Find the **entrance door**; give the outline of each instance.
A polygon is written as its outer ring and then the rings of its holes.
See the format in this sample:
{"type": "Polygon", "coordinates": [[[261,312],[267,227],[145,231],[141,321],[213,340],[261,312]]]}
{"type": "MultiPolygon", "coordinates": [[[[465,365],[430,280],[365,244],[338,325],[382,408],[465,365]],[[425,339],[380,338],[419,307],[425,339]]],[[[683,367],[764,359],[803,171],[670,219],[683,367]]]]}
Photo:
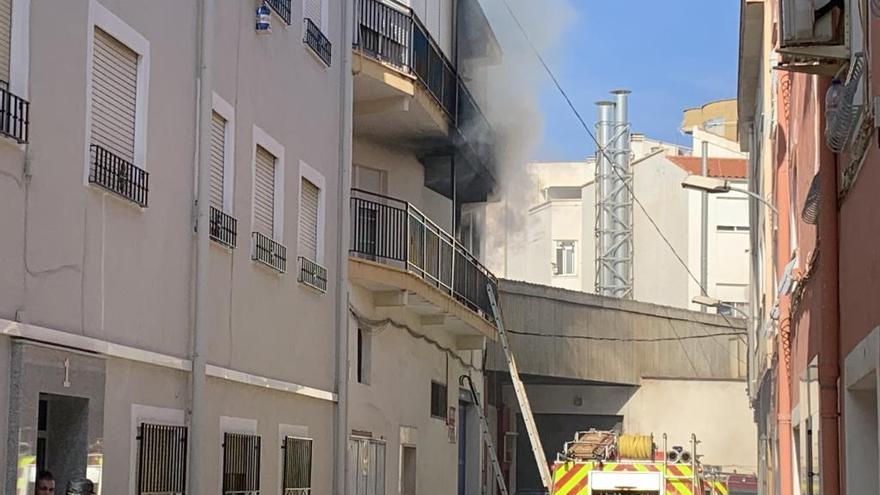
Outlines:
{"type": "Polygon", "coordinates": [[[467,449],[467,435],[468,425],[467,421],[469,404],[460,400],[459,405],[459,410],[458,453],[458,495],[467,495],[467,464],[468,460],[467,449]]]}

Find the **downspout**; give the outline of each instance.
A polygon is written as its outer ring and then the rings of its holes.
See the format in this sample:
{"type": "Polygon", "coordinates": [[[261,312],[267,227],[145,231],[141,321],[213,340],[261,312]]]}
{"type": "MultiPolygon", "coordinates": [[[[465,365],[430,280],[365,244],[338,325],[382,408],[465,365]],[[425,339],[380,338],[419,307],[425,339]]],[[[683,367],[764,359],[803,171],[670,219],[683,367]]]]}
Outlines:
{"type": "Polygon", "coordinates": [[[213,0],[198,0],[199,39],[198,46],[198,109],[197,150],[198,154],[196,235],[195,312],[192,340],[192,361],[189,433],[190,457],[188,478],[190,494],[208,493],[212,488],[201,488],[205,467],[205,456],[195,454],[201,451],[206,444],[203,426],[206,407],[205,400],[206,368],[206,345],[208,273],[209,235],[209,153],[205,152],[210,146],[210,126],[212,107],[212,77],[210,64],[212,59],[213,17],[213,0]]]}
{"type": "MultiPolygon", "coordinates": [[[[840,375],[840,341],[838,285],[839,280],[838,237],[838,197],[837,156],[824,146],[819,153],[819,194],[818,243],[820,251],[819,272],[819,315],[820,328],[818,362],[819,400],[821,454],[820,479],[822,495],[840,495],[839,408],[838,382],[840,375]]],[[[824,95],[829,81],[821,80],[820,88],[819,108],[824,108],[824,95]]],[[[821,130],[826,126],[823,112],[817,112],[821,130]]]]}
{"type": "Polygon", "coordinates": [[[337,238],[336,300],[338,305],[336,319],[336,382],[337,401],[335,423],[335,459],[334,494],[348,494],[347,481],[347,457],[349,424],[348,409],[348,386],[349,374],[348,341],[349,303],[347,269],[348,263],[352,145],[353,89],[352,54],[354,22],[354,0],[342,0],[341,30],[342,34],[340,71],[342,81],[340,87],[338,171],[337,238]]]}

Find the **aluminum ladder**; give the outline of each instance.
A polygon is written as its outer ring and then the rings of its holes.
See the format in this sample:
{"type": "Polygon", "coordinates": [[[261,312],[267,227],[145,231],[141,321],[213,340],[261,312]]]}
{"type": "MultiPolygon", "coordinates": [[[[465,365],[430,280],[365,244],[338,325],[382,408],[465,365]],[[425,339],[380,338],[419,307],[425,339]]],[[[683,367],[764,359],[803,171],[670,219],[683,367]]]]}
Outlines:
{"type": "Polygon", "coordinates": [[[530,404],[523,384],[520,377],[513,353],[511,351],[496,298],[495,292],[491,284],[487,284],[487,292],[499,337],[508,366],[513,386],[523,418],[531,446],[542,482],[548,493],[552,493],[552,476],[537,429],[530,404]]]}
{"type": "Polygon", "coordinates": [[[459,380],[460,385],[467,385],[470,391],[474,405],[479,417],[481,428],[481,433],[488,450],[498,488],[502,495],[508,495],[508,491],[505,482],[490,431],[487,419],[484,414],[470,376],[468,375],[462,375],[459,380]]]}

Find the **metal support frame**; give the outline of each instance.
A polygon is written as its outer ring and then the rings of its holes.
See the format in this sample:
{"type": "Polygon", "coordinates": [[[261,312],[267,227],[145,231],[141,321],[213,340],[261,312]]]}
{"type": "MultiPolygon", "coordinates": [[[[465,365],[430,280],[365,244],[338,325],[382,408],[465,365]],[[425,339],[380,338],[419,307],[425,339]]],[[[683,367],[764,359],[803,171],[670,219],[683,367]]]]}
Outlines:
{"type": "Polygon", "coordinates": [[[630,92],[626,90],[617,90],[612,92],[616,101],[597,101],[598,112],[597,135],[599,147],[596,158],[595,188],[596,192],[596,292],[601,295],[629,299],[633,298],[633,204],[632,189],[630,125],[628,118],[628,96],[630,92]]]}

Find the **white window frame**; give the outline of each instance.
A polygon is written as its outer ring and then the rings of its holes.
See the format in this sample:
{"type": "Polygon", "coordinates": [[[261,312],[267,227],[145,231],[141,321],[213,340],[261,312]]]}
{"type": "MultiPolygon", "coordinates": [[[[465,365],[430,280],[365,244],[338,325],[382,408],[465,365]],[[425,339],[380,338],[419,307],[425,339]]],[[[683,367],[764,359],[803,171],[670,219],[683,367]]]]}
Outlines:
{"type": "Polygon", "coordinates": [[[185,416],[185,412],[179,409],[165,408],[136,404],[131,404],[131,411],[130,436],[130,446],[129,474],[129,493],[133,495],[137,493],[137,479],[138,445],[138,428],[142,422],[174,426],[186,426],[185,416]]]}
{"type": "MultiPolygon", "coordinates": [[[[302,181],[304,178],[319,188],[317,230],[317,237],[316,260],[312,260],[320,265],[324,265],[326,206],[326,181],[323,175],[304,161],[299,160],[299,178],[297,185],[299,193],[298,212],[301,214],[300,208],[302,191],[302,181]]],[[[301,223],[298,217],[297,240],[299,244],[301,223]]]]}
{"type": "Polygon", "coordinates": [[[150,42],[143,36],[96,0],[90,0],[88,12],[86,58],[86,102],[84,156],[84,171],[83,182],[87,187],[89,177],[92,116],[92,69],[94,57],[94,29],[99,28],[119,41],[138,55],[137,81],[136,87],[134,159],[134,165],[143,170],[147,170],[146,164],[147,117],[149,86],[150,60],[150,42]]]}
{"type": "Polygon", "coordinates": [[[235,114],[234,107],[216,93],[216,92],[212,94],[212,109],[225,120],[224,137],[224,161],[223,194],[223,212],[231,215],[233,211],[234,183],[235,129],[235,114]]]}
{"type": "Polygon", "coordinates": [[[31,0],[12,0],[12,14],[10,36],[10,57],[9,90],[16,95],[27,100],[29,96],[29,79],[30,45],[29,41],[30,25],[30,10],[31,0]]]}
{"type": "Polygon", "coordinates": [[[257,145],[262,147],[275,157],[274,198],[273,240],[283,245],[284,207],[284,190],[285,149],[278,141],[254,124],[253,131],[251,165],[251,227],[255,222],[255,174],[257,145]]]}
{"type": "Polygon", "coordinates": [[[572,269],[571,273],[567,273],[561,270],[560,266],[560,270],[557,274],[555,269],[552,276],[557,277],[578,277],[578,258],[577,254],[578,244],[578,239],[557,239],[553,241],[553,259],[552,263],[555,265],[557,252],[561,243],[572,243],[573,262],[571,268],[572,269]]]}

